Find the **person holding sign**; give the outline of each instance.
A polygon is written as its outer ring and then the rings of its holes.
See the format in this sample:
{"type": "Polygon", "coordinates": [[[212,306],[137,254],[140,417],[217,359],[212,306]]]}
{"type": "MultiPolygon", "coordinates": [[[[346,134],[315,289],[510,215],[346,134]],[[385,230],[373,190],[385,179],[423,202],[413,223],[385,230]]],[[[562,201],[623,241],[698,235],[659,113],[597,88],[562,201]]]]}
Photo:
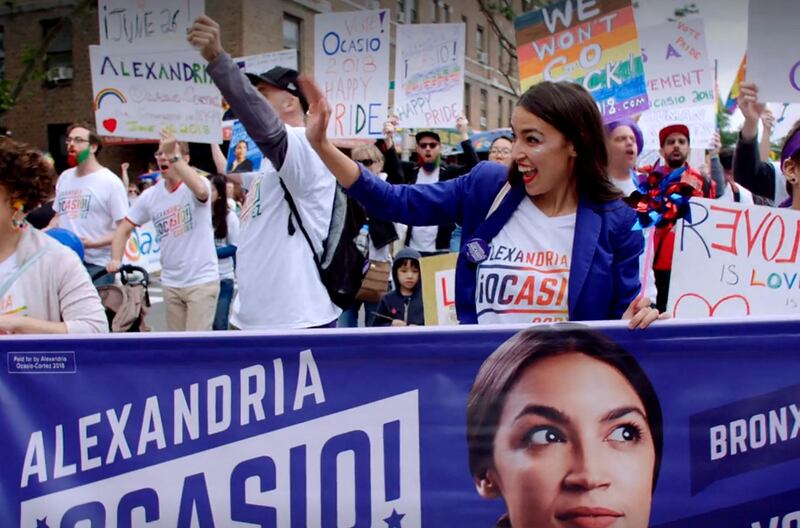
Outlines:
{"type": "Polygon", "coordinates": [[[160,239],[161,281],[163,285],[167,327],[171,331],[191,331],[212,330],[220,285],[212,222],[211,183],[189,164],[188,143],[178,142],[168,131],[162,131],[159,149],[155,155],[162,177],[158,183],[144,191],[116,230],[112,245],[112,259],[106,267],[112,273],[119,271],[125,246],[134,228],[152,220],[160,239]]]}
{"type": "Polygon", "coordinates": [[[546,320],[573,320],[630,319],[629,328],[645,328],[660,316],[648,298],[639,297],[638,258],[644,245],[641,233],[632,231],[636,213],[618,199],[620,194],[608,178],[604,128],[598,108],[588,91],[575,83],[546,81],[532,87],[522,96],[511,118],[515,135],[511,168],[492,162],[482,162],[461,178],[425,185],[389,185],[339,151],[326,137],[330,108],[322,90],[308,78],[300,80],[301,88],[310,103],[306,132],[312,146],[348,193],[373,213],[386,219],[414,225],[433,225],[455,221],[463,226],[463,240],[456,268],[456,310],[460,323],[474,324],[542,322],[546,320]]]}
{"type": "MultiPolygon", "coordinates": [[[[666,126],[659,131],[660,152],[664,162],[670,169],[685,168],[681,181],[686,182],[694,188],[694,196],[712,198],[716,197],[716,186],[712,180],[690,166],[688,162],[690,151],[690,135],[689,128],[683,124],[672,124],[666,126]]],[[[656,288],[658,293],[656,304],[657,308],[662,312],[666,311],[669,290],[675,234],[674,226],[656,228],[655,236],[653,264],[656,288]]],[[[658,163],[654,166],[647,166],[640,168],[641,172],[648,174],[654,171],[658,163]]]]}
{"type": "Polygon", "coordinates": [[[50,236],[32,227],[25,219],[25,211],[35,209],[50,196],[55,175],[52,167],[40,153],[24,144],[2,137],[0,141],[0,334],[108,333],[108,322],[98,294],[76,252],[50,236]]]}
{"type": "Polygon", "coordinates": [[[264,172],[238,174],[248,191],[247,200],[240,216],[241,227],[237,256],[238,295],[234,301],[230,321],[233,327],[243,329],[280,329],[334,326],[341,311],[332,301],[322,281],[310,246],[302,234],[285,198],[285,192],[290,193],[316,253],[322,254],[323,240],[327,237],[332,214],[336,182],[309,144],[304,129],[304,116],[307,104],[297,88],[297,71],[278,66],[260,75],[244,74],[222,47],[219,24],[203,14],[192,24],[188,38],[208,62],[208,72],[251,138],[274,167],[264,172]]]}
{"type": "Polygon", "coordinates": [[[479,495],[486,499],[503,498],[507,511],[497,523],[496,527],[603,527],[648,528],[653,493],[657,482],[663,451],[663,415],[655,389],[636,359],[616,343],[596,331],[580,328],[555,329],[538,327],[521,331],[497,348],[482,365],[471,388],[467,405],[467,437],[470,470],[479,495]]]}
{"type": "MultiPolygon", "coordinates": [[[[450,165],[442,163],[441,155],[442,151],[440,136],[436,132],[429,130],[420,131],[415,135],[417,162],[398,162],[393,138],[398,119],[393,115],[383,126],[387,172],[391,171],[394,167],[398,167],[403,183],[410,184],[428,184],[453,179],[468,172],[480,161],[468,136],[469,121],[463,116],[459,116],[456,126],[463,139],[461,144],[466,160],[464,165],[450,165]]],[[[410,227],[406,230],[405,245],[420,252],[422,256],[429,256],[449,251],[451,237],[456,226],[452,223],[438,225],[410,227]]]]}
{"type": "MultiPolygon", "coordinates": [[[[776,195],[779,177],[771,163],[761,160],[758,146],[756,142],[759,122],[766,110],[766,104],[758,99],[758,86],[754,83],[741,83],[738,105],[744,117],[744,122],[735,148],[733,173],[735,180],[750,189],[756,195],[768,197],[776,195]]],[[[780,156],[780,168],[786,182],[786,187],[789,197],[779,205],[800,210],[800,192],[797,188],[800,183],[800,121],[797,121],[787,135],[780,156]]]]}

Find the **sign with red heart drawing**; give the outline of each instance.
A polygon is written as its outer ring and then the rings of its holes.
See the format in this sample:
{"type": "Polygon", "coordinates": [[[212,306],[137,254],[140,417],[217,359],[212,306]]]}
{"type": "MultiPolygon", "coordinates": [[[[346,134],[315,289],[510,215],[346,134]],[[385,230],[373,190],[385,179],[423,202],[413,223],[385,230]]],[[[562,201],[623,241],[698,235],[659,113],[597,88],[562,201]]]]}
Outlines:
{"type": "Polygon", "coordinates": [[[800,212],[786,209],[731,203],[721,203],[706,199],[692,198],[691,203],[691,219],[684,219],[677,224],[668,305],[668,311],[676,318],[739,317],[753,315],[800,315],[800,212]]]}

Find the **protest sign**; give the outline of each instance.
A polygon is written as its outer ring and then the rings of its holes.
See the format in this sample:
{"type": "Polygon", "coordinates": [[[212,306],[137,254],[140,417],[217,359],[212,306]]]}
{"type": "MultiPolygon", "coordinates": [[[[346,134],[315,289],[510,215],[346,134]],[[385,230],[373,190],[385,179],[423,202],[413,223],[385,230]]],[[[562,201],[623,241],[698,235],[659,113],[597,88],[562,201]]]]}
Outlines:
{"type": "MultiPolygon", "coordinates": [[[[466,418],[470,390],[486,357],[522,327],[315,330],[282,334],[232,333],[44,337],[6,336],[0,340],[0,418],[3,424],[0,508],[7,526],[293,526],[492,527],[508,506],[541,515],[539,488],[596,506],[623,508],[630,526],[665,528],[795,527],[800,490],[800,452],[797,367],[800,336],[797,323],[738,320],[730,323],[684,324],[672,320],[635,333],[618,322],[575,333],[575,325],[540,337],[573,353],[549,359],[548,376],[533,397],[516,390],[525,423],[525,443],[499,442],[499,423],[486,422],[486,441],[494,440],[494,457],[534,456],[549,464],[547,471],[512,463],[495,466],[499,478],[535,479],[540,484],[517,494],[507,486],[495,500],[480,498],[469,465],[470,455],[488,448],[482,436],[468,444],[466,418]],[[603,481],[585,486],[577,468],[588,468],[603,481]],[[593,431],[572,444],[573,430],[593,431]],[[612,491],[615,502],[611,506],[601,498],[612,491]]],[[[505,387],[492,385],[499,394],[479,392],[478,403],[504,405],[505,387]]],[[[528,389],[537,369],[528,366],[510,388],[528,389]]],[[[536,337],[516,349],[533,358],[540,340],[536,337]]],[[[508,359],[493,364],[501,377],[514,367],[508,359]]],[[[608,520],[591,518],[574,526],[606,526],[608,520]]]]}
{"type": "Polygon", "coordinates": [[[99,0],[98,9],[100,44],[106,51],[127,52],[133,49],[138,52],[153,51],[188,51],[192,49],[186,38],[187,32],[193,21],[204,12],[204,0],[99,0]]]}
{"type": "Polygon", "coordinates": [[[669,310],[676,318],[723,317],[758,315],[800,315],[800,211],[734,203],[721,204],[712,200],[693,198],[691,202],[691,220],[683,220],[677,225],[668,306],[669,310]]]}
{"type": "Polygon", "coordinates": [[[797,46],[796,32],[800,22],[800,14],[795,0],[761,0],[749,2],[746,76],[747,82],[756,82],[759,87],[759,99],[766,102],[779,102],[783,103],[800,102],[800,51],[797,46]]]}
{"type": "Polygon", "coordinates": [[[641,28],[639,32],[647,81],[648,98],[652,109],[695,105],[714,102],[714,73],[707,52],[703,19],[682,19],[677,21],[641,28]]]}
{"type": "Polygon", "coordinates": [[[123,264],[130,264],[144,268],[149,274],[161,271],[160,250],[160,238],[152,222],[148,222],[135,228],[127,242],[124,249],[123,260],[123,264]]]}
{"type": "Polygon", "coordinates": [[[397,26],[395,63],[394,113],[399,117],[401,126],[405,128],[454,128],[458,117],[463,113],[464,99],[465,23],[450,24],[418,24],[397,26]]]}
{"type": "Polygon", "coordinates": [[[195,51],[180,51],[153,53],[110,52],[99,46],[90,46],[90,55],[95,117],[100,135],[112,135],[130,138],[158,139],[161,128],[171,129],[179,140],[203,143],[221,143],[222,102],[220,94],[207,71],[207,62],[195,51]]]}
{"type": "Polygon", "coordinates": [[[425,321],[425,326],[448,325],[458,325],[455,308],[455,270],[458,253],[449,253],[441,255],[420,258],[420,276],[422,287],[423,304],[425,321]]]}
{"type": "Polygon", "coordinates": [[[684,124],[689,128],[690,136],[690,145],[692,149],[703,149],[710,146],[713,136],[717,129],[716,116],[716,111],[713,101],[707,104],[690,106],[678,106],[663,108],[654,108],[643,112],[638,122],[644,141],[644,150],[656,150],[660,149],[658,134],[663,127],[672,124],[684,124]]]}
{"type": "Polygon", "coordinates": [[[563,0],[517,17],[514,21],[522,91],[539,82],[569,80],[582,85],[591,92],[606,122],[640,113],[649,107],[642,58],[631,0],[613,0],[602,2],[595,0],[563,0]]]}
{"type": "Polygon", "coordinates": [[[383,124],[388,115],[390,32],[389,10],[374,10],[319,14],[315,16],[315,79],[325,94],[331,107],[331,117],[328,128],[328,136],[332,138],[376,138],[381,136],[383,124]]]}
{"type": "Polygon", "coordinates": [[[233,122],[229,148],[227,157],[226,172],[233,173],[251,172],[260,170],[263,158],[263,154],[255,143],[246,132],[244,127],[238,120],[233,122]]]}

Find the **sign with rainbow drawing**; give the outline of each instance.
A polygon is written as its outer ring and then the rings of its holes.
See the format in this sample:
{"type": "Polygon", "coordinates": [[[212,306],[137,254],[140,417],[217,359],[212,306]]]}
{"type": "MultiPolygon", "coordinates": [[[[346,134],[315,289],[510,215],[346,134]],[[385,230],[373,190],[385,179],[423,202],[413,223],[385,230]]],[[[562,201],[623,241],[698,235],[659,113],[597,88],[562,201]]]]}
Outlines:
{"type": "Polygon", "coordinates": [[[522,91],[542,81],[572,81],[582,85],[593,95],[606,122],[641,113],[649,107],[643,63],[631,0],[564,0],[524,14],[514,20],[522,91]]]}
{"type": "Polygon", "coordinates": [[[158,139],[161,128],[170,129],[179,140],[203,143],[220,143],[222,139],[221,127],[222,109],[221,95],[206,70],[207,64],[196,51],[121,53],[111,52],[100,46],[90,46],[90,56],[95,117],[99,134],[144,139],[158,139]]]}
{"type": "Polygon", "coordinates": [[[465,45],[465,24],[426,24],[398,25],[396,42],[394,112],[399,117],[401,126],[405,128],[455,128],[455,124],[464,107],[465,45]]]}
{"type": "Polygon", "coordinates": [[[788,209],[730,203],[720,204],[713,200],[693,198],[691,202],[691,220],[680,220],[677,226],[669,294],[668,308],[675,318],[737,317],[755,315],[799,315],[800,309],[800,213],[788,209]]]}

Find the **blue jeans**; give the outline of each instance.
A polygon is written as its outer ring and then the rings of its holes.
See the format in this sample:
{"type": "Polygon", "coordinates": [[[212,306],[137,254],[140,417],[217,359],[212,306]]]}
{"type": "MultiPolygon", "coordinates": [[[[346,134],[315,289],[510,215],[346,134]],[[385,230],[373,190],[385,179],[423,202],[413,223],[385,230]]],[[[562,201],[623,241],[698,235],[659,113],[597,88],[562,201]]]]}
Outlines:
{"type": "MultiPolygon", "coordinates": [[[[93,284],[96,286],[101,286],[114,284],[115,277],[115,273],[109,273],[99,277],[97,280],[93,280],[93,284]]],[[[105,267],[85,262],[84,265],[91,279],[101,271],[105,270],[105,267]]]]}
{"type": "MultiPolygon", "coordinates": [[[[347,309],[343,311],[338,320],[338,327],[342,328],[347,327],[358,327],[358,316],[362,301],[355,300],[353,304],[347,309]]],[[[370,327],[374,319],[377,308],[377,303],[363,302],[365,310],[365,326],[370,327]]]]}
{"type": "Polygon", "coordinates": [[[212,328],[215,330],[228,330],[229,326],[229,318],[230,308],[234,290],[234,279],[221,279],[218,299],[216,308],[216,312],[212,328]]]}

